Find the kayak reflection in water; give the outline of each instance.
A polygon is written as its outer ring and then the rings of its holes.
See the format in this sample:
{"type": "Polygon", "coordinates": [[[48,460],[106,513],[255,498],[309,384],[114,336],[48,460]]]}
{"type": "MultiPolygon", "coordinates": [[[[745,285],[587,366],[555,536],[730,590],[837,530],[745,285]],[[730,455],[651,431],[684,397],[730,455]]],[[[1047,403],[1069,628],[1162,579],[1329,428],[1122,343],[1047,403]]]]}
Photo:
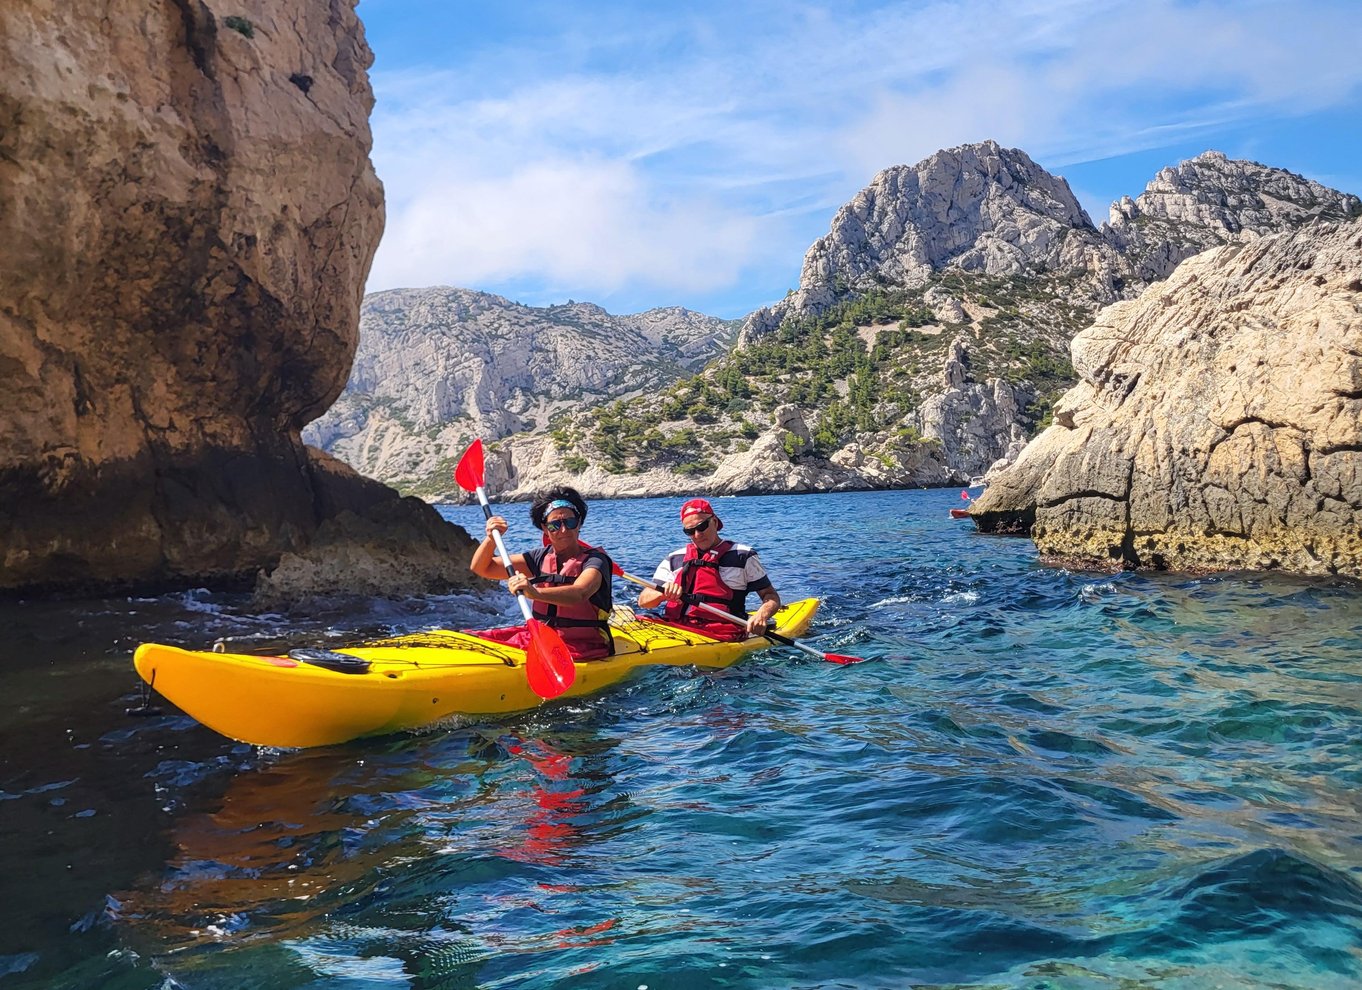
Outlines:
{"type": "MultiPolygon", "coordinates": [[[[575,661],[610,656],[614,648],[607,621],[613,606],[611,587],[612,562],[605,552],[579,541],[580,528],[587,517],[587,504],[575,489],[563,486],[535,497],[530,507],[530,520],[543,536],[543,546],[509,557],[516,573],[507,579],[503,565],[496,559],[493,532],[505,533],[509,525],[504,517],[494,515],[486,521],[485,536],[473,554],[469,569],[483,578],[504,579],[512,594],[523,594],[532,604],[533,617],[557,629],[575,661]]],[[[475,631],[475,635],[525,649],[530,637],[524,625],[501,629],[475,631]]]]}
{"type": "Polygon", "coordinates": [[[638,599],[640,607],[651,608],[665,602],[664,617],[668,621],[694,629],[712,638],[730,640],[761,633],[782,603],[754,549],[719,537],[723,524],[707,500],[696,498],[686,502],[680,509],[681,526],[691,542],[661,560],[653,576],[654,582],[663,586],[663,591],[644,589],[638,599]],[[757,593],[762,603],[747,621],[747,629],[707,615],[695,605],[701,601],[746,619],[746,598],[749,593],[757,593]]]}

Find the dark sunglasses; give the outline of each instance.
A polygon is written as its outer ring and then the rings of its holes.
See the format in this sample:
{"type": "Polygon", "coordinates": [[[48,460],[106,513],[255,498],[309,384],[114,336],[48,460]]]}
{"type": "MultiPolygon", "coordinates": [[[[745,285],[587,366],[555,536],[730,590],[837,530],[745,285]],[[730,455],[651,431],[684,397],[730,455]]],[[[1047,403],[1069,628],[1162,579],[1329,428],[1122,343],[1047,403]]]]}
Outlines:
{"type": "Polygon", "coordinates": [[[544,527],[549,533],[556,533],[565,528],[571,531],[575,531],[579,525],[579,518],[576,516],[569,516],[553,521],[546,521],[544,527]]]}
{"type": "Polygon", "coordinates": [[[682,527],[685,534],[689,536],[706,531],[712,521],[713,517],[708,517],[692,527],[682,527]]]}

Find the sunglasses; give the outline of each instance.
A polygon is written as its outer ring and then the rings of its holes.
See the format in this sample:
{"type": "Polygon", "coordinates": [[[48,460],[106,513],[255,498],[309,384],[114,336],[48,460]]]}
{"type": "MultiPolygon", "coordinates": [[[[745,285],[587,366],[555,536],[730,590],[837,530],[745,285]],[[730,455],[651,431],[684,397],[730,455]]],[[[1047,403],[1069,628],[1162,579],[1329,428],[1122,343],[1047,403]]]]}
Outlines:
{"type": "Polygon", "coordinates": [[[546,521],[544,527],[549,533],[556,533],[564,529],[575,531],[578,527],[580,519],[576,516],[570,516],[552,521],[546,521]]]}
{"type": "Polygon", "coordinates": [[[683,531],[687,536],[706,531],[712,521],[712,517],[708,517],[692,527],[687,527],[683,526],[683,531]]]}

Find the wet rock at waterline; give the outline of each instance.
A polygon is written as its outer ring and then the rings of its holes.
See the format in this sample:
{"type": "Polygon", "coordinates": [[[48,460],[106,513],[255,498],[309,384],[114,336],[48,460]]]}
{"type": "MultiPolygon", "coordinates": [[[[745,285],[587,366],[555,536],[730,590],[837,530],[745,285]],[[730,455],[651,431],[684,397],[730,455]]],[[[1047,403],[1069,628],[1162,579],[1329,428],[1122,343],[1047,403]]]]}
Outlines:
{"type": "Polygon", "coordinates": [[[351,1],[299,5],[263,0],[237,10],[213,3],[147,5],[124,0],[97,5],[17,0],[0,8],[0,239],[0,520],[0,591],[245,583],[288,551],[304,551],[318,528],[339,511],[366,511],[397,494],[319,460],[299,439],[302,426],[331,405],[346,381],[356,344],[361,291],[383,226],[383,193],[369,160],[370,54],[351,1]]]}
{"type": "Polygon", "coordinates": [[[1073,341],[1073,363],[1082,380],[1055,406],[1055,423],[1027,447],[1012,467],[998,476],[973,508],[977,525],[986,532],[1030,531],[1044,557],[1087,565],[1189,570],[1250,568],[1362,577],[1362,221],[1315,226],[1216,249],[1184,261],[1166,282],[1153,286],[1137,299],[1110,306],[1073,341]]]}

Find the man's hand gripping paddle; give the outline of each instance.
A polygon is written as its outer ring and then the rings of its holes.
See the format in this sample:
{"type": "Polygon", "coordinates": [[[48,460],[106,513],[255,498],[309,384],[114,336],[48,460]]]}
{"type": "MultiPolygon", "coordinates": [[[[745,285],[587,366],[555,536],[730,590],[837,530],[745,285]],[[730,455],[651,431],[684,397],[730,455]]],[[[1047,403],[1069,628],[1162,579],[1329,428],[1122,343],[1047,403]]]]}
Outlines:
{"type": "MultiPolygon", "coordinates": [[[[822,660],[844,665],[860,662],[867,658],[821,652],[805,644],[770,630],[764,630],[761,634],[771,641],[791,647],[822,660]]],[[[705,612],[745,628],[748,623],[745,619],[701,601],[694,600],[686,602],[705,612]]],[[[625,572],[616,562],[613,566],[613,574],[631,582],[658,592],[664,592],[663,586],[625,572]]]]}
{"type": "MultiPolygon", "coordinates": [[[[529,633],[529,643],[526,653],[526,670],[529,687],[540,697],[546,699],[555,698],[569,689],[575,680],[575,664],[566,645],[556,630],[533,617],[529,601],[521,595],[516,595],[529,633]]],[[[484,489],[484,454],[481,439],[475,439],[463,454],[454,471],[454,478],[462,489],[475,493],[487,519],[491,518],[493,514],[484,489]]],[[[499,556],[509,577],[516,574],[500,533],[494,530],[492,534],[499,556]]]]}

